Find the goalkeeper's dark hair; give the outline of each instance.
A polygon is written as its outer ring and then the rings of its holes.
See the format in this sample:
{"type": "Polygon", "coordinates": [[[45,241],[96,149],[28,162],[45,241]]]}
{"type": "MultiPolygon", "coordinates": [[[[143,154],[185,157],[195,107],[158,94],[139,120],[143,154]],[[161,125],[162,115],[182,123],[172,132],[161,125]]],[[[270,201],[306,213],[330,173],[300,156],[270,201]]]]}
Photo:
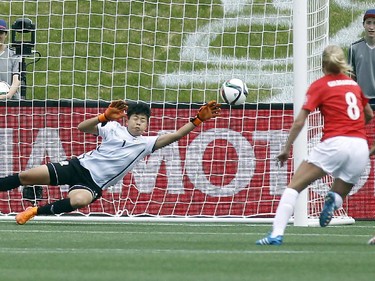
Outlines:
{"type": "Polygon", "coordinates": [[[151,111],[150,106],[143,102],[129,102],[128,104],[127,115],[129,119],[131,115],[136,114],[142,114],[147,116],[147,119],[149,119],[151,115],[151,111]]]}

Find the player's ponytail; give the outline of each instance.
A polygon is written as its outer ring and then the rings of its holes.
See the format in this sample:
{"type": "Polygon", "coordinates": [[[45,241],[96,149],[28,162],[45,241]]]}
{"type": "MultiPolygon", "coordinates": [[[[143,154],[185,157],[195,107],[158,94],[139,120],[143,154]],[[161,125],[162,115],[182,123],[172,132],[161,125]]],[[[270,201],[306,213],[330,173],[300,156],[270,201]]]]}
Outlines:
{"type": "Polygon", "coordinates": [[[329,45],[324,49],[322,57],[322,65],[326,72],[327,73],[336,74],[349,72],[352,69],[350,65],[349,66],[347,62],[343,51],[342,48],[336,45],[329,45]]]}

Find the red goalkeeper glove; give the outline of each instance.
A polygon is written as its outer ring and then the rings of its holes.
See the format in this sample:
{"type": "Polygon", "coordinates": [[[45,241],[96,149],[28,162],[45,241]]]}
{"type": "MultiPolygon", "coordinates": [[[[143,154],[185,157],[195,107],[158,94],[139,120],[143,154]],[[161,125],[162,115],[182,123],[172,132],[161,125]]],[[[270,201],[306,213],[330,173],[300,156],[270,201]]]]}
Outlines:
{"type": "Polygon", "coordinates": [[[126,113],[124,112],[127,110],[128,106],[126,102],[122,100],[115,100],[117,101],[112,101],[108,108],[106,109],[104,113],[100,114],[98,117],[99,122],[105,122],[119,119],[123,117],[125,117],[126,113]]]}
{"type": "Polygon", "coordinates": [[[199,126],[202,122],[206,121],[212,118],[214,118],[220,115],[221,108],[221,104],[218,104],[214,99],[206,104],[200,107],[195,117],[191,119],[191,121],[195,126],[199,126]]]}

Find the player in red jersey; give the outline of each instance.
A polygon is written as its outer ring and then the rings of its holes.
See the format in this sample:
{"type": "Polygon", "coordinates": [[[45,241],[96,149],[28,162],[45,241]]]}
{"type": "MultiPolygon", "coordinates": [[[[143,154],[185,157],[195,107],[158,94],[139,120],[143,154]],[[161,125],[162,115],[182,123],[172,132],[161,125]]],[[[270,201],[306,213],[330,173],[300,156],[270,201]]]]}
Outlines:
{"type": "Polygon", "coordinates": [[[302,129],[310,112],[318,108],[324,118],[323,136],[320,143],[314,147],[307,159],[302,162],[296,171],[281,198],[275,216],[272,232],[264,238],[256,241],[256,245],[282,245],[284,232],[288,222],[293,213],[299,193],[316,180],[328,174],[334,176],[334,181],[325,199],[325,203],[320,216],[320,225],[323,227],[328,225],[332,218],[334,211],[342,206],[344,199],[359,179],[367,164],[369,156],[369,149],[364,125],[373,118],[373,112],[361,89],[355,81],[345,74],[351,68],[346,62],[344,52],[339,46],[329,45],[324,49],[322,59],[322,69],[324,76],[311,84],[307,92],[305,102],[291,129],[286,143],[282,151],[277,157],[278,162],[282,166],[288,159],[292,145],[302,129]]]}

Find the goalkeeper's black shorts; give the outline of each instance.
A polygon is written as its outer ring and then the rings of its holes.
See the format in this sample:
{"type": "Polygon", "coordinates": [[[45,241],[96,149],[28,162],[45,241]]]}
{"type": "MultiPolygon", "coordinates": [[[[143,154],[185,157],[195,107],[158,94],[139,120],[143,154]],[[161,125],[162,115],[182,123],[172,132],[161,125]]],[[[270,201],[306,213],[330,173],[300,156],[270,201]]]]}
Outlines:
{"type": "Polygon", "coordinates": [[[102,196],[102,190],[93,180],[91,176],[89,171],[81,165],[78,159],[74,157],[74,158],[55,163],[48,163],[47,165],[49,172],[51,185],[64,185],[66,184],[70,186],[69,191],[79,189],[85,189],[91,192],[93,196],[93,201],[94,201],[102,196]]]}

